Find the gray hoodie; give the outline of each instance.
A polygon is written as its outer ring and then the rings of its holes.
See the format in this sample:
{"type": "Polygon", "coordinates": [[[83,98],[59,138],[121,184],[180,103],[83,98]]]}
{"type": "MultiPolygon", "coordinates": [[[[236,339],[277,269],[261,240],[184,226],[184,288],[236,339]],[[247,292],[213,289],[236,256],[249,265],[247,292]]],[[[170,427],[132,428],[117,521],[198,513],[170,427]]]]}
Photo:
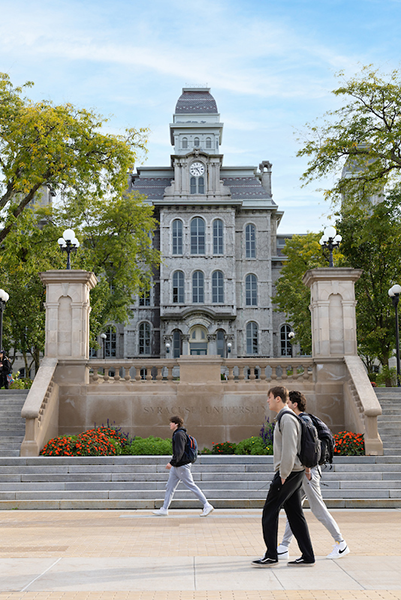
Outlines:
{"type": "Polygon", "coordinates": [[[274,456],[274,468],[275,472],[279,471],[281,479],[285,479],[294,471],[302,471],[304,469],[298,457],[301,446],[301,425],[290,415],[286,416],[284,412],[292,412],[288,406],[284,406],[278,414],[274,421],[283,413],[279,427],[276,423],[274,430],[273,450],[274,456]]]}

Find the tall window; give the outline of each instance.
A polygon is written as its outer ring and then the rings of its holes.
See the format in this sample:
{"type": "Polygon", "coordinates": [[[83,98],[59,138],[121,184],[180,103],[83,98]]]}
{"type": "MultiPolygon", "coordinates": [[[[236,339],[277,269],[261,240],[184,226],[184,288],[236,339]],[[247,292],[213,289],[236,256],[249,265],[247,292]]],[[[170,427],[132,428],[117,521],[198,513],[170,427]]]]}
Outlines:
{"type": "Polygon", "coordinates": [[[195,271],[192,278],[193,298],[193,303],[204,303],[204,276],[203,272],[199,271],[195,271]]]}
{"type": "Polygon", "coordinates": [[[206,149],[211,149],[212,145],[212,141],[210,137],[207,137],[206,140],[206,149]]]}
{"type": "Polygon", "coordinates": [[[173,255],[179,255],[183,254],[183,225],[181,220],[177,219],[173,221],[172,228],[172,251],[173,255]]]}
{"type": "Polygon", "coordinates": [[[178,329],[173,332],[173,358],[179,358],[181,354],[181,333],[178,329]]]}
{"type": "Polygon", "coordinates": [[[213,220],[213,254],[223,254],[224,251],[223,246],[223,221],[219,219],[213,220]]]}
{"type": "Polygon", "coordinates": [[[150,345],[150,337],[151,339],[150,330],[150,324],[146,322],[142,322],[139,327],[139,354],[142,355],[146,354],[150,354],[151,350],[150,345]]]}
{"type": "Polygon", "coordinates": [[[246,328],[246,340],[247,354],[258,354],[258,327],[257,323],[253,322],[248,322],[246,328]]]}
{"type": "Polygon", "coordinates": [[[291,332],[291,328],[288,324],[281,326],[280,331],[281,352],[281,356],[292,356],[292,345],[290,342],[289,333],[291,332]]]}
{"type": "Polygon", "coordinates": [[[150,306],[150,290],[145,290],[139,297],[139,306],[150,306]]]}
{"type": "Polygon", "coordinates": [[[222,271],[215,271],[212,275],[212,303],[224,303],[224,279],[222,271]]]}
{"type": "Polygon", "coordinates": [[[246,276],[246,306],[257,306],[257,279],[255,275],[251,274],[246,276]]]}
{"type": "Polygon", "coordinates": [[[256,229],[254,225],[248,224],[245,229],[246,239],[246,258],[256,258],[256,229]]]}
{"type": "Polygon", "coordinates": [[[182,147],[183,149],[187,149],[188,147],[188,140],[185,136],[183,139],[182,137],[182,147]]]}
{"type": "Polygon", "coordinates": [[[203,219],[199,217],[194,217],[191,222],[191,254],[205,254],[205,223],[203,219]]]}
{"type": "Polygon", "coordinates": [[[203,176],[199,177],[191,177],[190,180],[190,193],[193,194],[203,194],[205,193],[204,178],[203,176]]]}
{"type": "Polygon", "coordinates": [[[115,328],[110,327],[106,332],[106,338],[104,342],[105,346],[105,357],[108,358],[116,357],[116,353],[117,335],[114,329],[115,328]]]}
{"type": "Polygon", "coordinates": [[[175,271],[173,274],[173,303],[184,303],[184,273],[181,271],[175,271]]]}
{"type": "Polygon", "coordinates": [[[223,330],[219,330],[218,329],[216,338],[217,354],[218,355],[224,358],[225,356],[225,334],[223,330]]]}
{"type": "Polygon", "coordinates": [[[194,140],[194,147],[199,147],[200,145],[200,141],[199,137],[195,137],[194,140]]]}

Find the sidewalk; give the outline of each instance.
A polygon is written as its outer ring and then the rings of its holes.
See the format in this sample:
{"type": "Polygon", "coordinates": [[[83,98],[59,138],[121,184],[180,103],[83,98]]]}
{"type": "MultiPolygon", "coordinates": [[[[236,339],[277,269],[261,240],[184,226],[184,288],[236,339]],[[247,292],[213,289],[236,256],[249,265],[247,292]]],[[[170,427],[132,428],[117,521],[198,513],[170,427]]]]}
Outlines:
{"type": "MultiPolygon", "coordinates": [[[[265,600],[326,600],[337,599],[374,600],[401,599],[401,510],[342,510],[332,511],[351,550],[349,555],[337,561],[326,560],[333,543],[328,533],[309,511],[305,511],[309,525],[317,561],[314,568],[288,568],[285,561],[270,569],[251,568],[251,560],[262,555],[264,551],[260,520],[261,510],[217,510],[205,519],[198,518],[200,511],[171,510],[168,518],[155,517],[150,511],[0,511],[0,600],[265,600]]],[[[293,542],[290,555],[295,558],[299,556],[297,545],[293,542]]],[[[284,515],[280,520],[280,533],[284,527],[284,515]]]]}

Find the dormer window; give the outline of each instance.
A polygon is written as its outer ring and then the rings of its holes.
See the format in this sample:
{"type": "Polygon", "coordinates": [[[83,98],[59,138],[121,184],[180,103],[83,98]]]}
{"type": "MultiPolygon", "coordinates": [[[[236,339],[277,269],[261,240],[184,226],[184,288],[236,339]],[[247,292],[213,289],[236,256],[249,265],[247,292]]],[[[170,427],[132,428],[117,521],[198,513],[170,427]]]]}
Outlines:
{"type": "Polygon", "coordinates": [[[190,193],[193,194],[203,194],[205,193],[204,188],[204,177],[191,177],[190,180],[190,193]]]}
{"type": "Polygon", "coordinates": [[[188,147],[188,140],[185,136],[183,139],[182,137],[182,147],[183,149],[187,149],[188,147]]]}
{"type": "Polygon", "coordinates": [[[196,147],[196,148],[200,146],[200,139],[197,137],[195,137],[194,140],[194,147],[196,147]]]}

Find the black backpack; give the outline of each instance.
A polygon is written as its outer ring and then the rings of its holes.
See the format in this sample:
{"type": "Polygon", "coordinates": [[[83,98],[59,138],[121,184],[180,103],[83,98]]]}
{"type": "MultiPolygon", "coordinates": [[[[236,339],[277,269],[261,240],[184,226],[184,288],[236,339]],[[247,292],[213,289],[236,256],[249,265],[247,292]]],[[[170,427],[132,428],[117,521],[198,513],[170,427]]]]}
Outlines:
{"type": "Polygon", "coordinates": [[[301,463],[304,467],[311,468],[315,467],[319,464],[321,453],[321,444],[316,427],[308,420],[303,419],[290,410],[281,413],[276,421],[281,432],[280,423],[282,417],[287,414],[291,415],[293,418],[297,419],[301,427],[301,448],[298,454],[301,463]]]}
{"type": "Polygon", "coordinates": [[[187,434],[186,433],[187,437],[185,449],[185,455],[188,460],[192,463],[196,462],[198,454],[198,446],[197,442],[195,438],[187,434]]]}
{"type": "Polygon", "coordinates": [[[319,461],[319,465],[322,465],[326,463],[333,463],[333,458],[335,445],[335,441],[332,433],[327,425],[320,419],[312,414],[307,413],[317,430],[318,436],[321,443],[321,456],[319,461]]]}

